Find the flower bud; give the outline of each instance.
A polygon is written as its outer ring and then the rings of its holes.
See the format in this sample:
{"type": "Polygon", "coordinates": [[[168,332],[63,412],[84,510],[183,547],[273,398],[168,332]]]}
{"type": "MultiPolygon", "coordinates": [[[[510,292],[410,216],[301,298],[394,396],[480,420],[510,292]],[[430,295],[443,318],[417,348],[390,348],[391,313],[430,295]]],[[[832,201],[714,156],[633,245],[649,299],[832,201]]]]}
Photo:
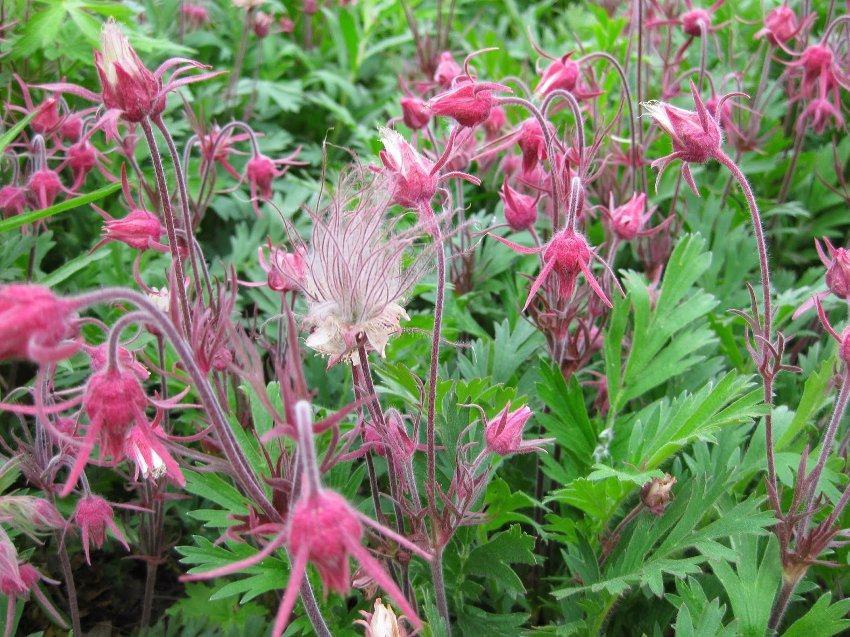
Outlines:
{"type": "Polygon", "coordinates": [[[402,118],[405,124],[413,130],[417,130],[427,126],[430,120],[430,113],[426,108],[425,103],[420,98],[409,96],[403,96],[400,101],[402,110],[402,118]]]}
{"type": "Polygon", "coordinates": [[[568,58],[573,54],[569,53],[558,60],[552,61],[544,72],[534,92],[539,95],[545,95],[554,90],[560,89],[573,92],[578,84],[580,70],[579,65],[568,58]]]}
{"type": "Polygon", "coordinates": [[[434,75],[434,81],[438,83],[444,89],[450,88],[454,79],[462,73],[462,69],[455,61],[451,53],[446,50],[440,54],[434,75]]]}
{"type": "Polygon", "coordinates": [[[654,514],[658,516],[662,515],[667,505],[672,499],[672,489],[676,482],[676,478],[667,473],[661,478],[654,478],[649,482],[643,485],[640,492],[640,498],[642,503],[654,514]]]}
{"type": "Polygon", "coordinates": [[[7,185],[0,189],[0,208],[6,216],[13,216],[21,214],[26,210],[27,204],[26,190],[20,187],[13,185],[7,185]]]}
{"type": "Polygon", "coordinates": [[[524,406],[512,412],[509,411],[510,404],[496,418],[486,423],[484,436],[487,448],[491,453],[504,456],[519,452],[528,444],[522,441],[524,426],[533,413],[528,406],[524,406]]]}
{"type": "Polygon", "coordinates": [[[757,39],[763,37],[767,39],[769,43],[775,46],[779,43],[784,44],[794,37],[798,31],[798,24],[796,16],[793,10],[788,6],[784,4],[772,9],[765,18],[764,23],[764,27],[757,32],[753,37],[757,39]]]}
{"type": "Polygon", "coordinates": [[[129,551],[129,546],[114,521],[113,507],[103,498],[95,495],[88,495],[79,500],[72,519],[80,529],[82,536],[83,548],[87,563],[91,565],[89,550],[90,542],[97,548],[102,547],[106,537],[106,531],[108,527],[129,551]]]}
{"type": "Polygon", "coordinates": [[[417,208],[423,205],[428,205],[437,190],[437,177],[431,174],[433,163],[424,157],[397,132],[387,128],[380,129],[381,137],[385,150],[380,153],[381,160],[394,182],[394,201],[400,205],[411,208],[417,208]]]}
{"type": "Polygon", "coordinates": [[[529,229],[535,224],[538,215],[537,208],[537,200],[533,197],[519,193],[508,185],[506,178],[499,194],[504,206],[504,212],[505,218],[510,227],[515,231],[519,231],[529,229]]]}
{"type": "Polygon", "coordinates": [[[705,29],[706,32],[712,23],[711,15],[706,11],[702,9],[694,9],[684,13],[681,18],[684,33],[691,37],[700,37],[705,29]]]}
{"type": "Polygon", "coordinates": [[[118,109],[125,121],[137,123],[150,116],[161,114],[165,107],[165,98],[162,92],[162,82],[147,69],[115,21],[111,18],[103,27],[101,38],[101,51],[95,51],[95,62],[102,86],[102,100],[106,109],[118,109]]]}
{"type": "Polygon", "coordinates": [[[83,409],[94,426],[99,427],[101,451],[105,455],[120,458],[123,454],[124,441],[129,428],[135,420],[144,414],[147,400],[143,389],[137,377],[130,371],[122,369],[107,369],[94,373],[89,379],[83,395],[83,409]]]}
{"type": "Polygon", "coordinates": [[[13,284],[0,286],[0,360],[12,358],[27,359],[37,363],[53,363],[70,356],[79,348],[78,344],[65,340],[76,334],[73,324],[75,317],[73,303],[56,297],[50,290],[41,286],[28,284],[13,284]]]}
{"type": "Polygon", "coordinates": [[[489,90],[483,89],[471,82],[467,82],[453,89],[437,95],[427,103],[433,113],[439,116],[446,116],[453,119],[463,126],[473,127],[483,123],[487,120],[494,105],[494,98],[489,90]]]}
{"type": "Polygon", "coordinates": [[[60,129],[60,134],[63,140],[71,143],[75,143],[79,141],[82,135],[83,125],[83,120],[79,115],[74,113],[67,116],[62,122],[60,129]]]}

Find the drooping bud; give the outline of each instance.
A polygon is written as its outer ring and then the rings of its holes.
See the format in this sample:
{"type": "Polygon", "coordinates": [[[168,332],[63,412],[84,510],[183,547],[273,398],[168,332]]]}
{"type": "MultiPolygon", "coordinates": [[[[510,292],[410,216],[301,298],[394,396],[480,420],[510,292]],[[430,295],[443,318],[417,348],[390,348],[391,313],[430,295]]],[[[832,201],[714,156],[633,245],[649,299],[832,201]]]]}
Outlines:
{"type": "Polygon", "coordinates": [[[56,172],[47,168],[43,168],[34,172],[27,183],[34,209],[42,210],[48,208],[53,205],[57,196],[62,190],[62,184],[56,172]]]}
{"type": "Polygon", "coordinates": [[[615,236],[622,241],[628,241],[632,240],[639,235],[648,216],[646,213],[646,196],[643,192],[632,196],[632,198],[624,204],[615,208],[609,212],[610,227],[615,236]]]}
{"type": "Polygon", "coordinates": [[[769,43],[775,46],[779,43],[784,44],[794,37],[799,30],[797,19],[793,10],[788,6],[784,4],[772,9],[765,18],[763,28],[756,32],[754,39],[765,37],[769,43]]]}
{"type": "Polygon", "coordinates": [[[260,11],[255,14],[252,26],[254,33],[257,38],[262,39],[269,35],[271,25],[273,21],[273,17],[265,12],[260,11]]]}
{"type": "Polygon", "coordinates": [[[270,199],[272,195],[272,186],[273,180],[278,174],[274,161],[270,158],[262,154],[258,154],[250,159],[246,166],[246,175],[251,186],[252,196],[254,196],[257,189],[264,199],[270,199]]]}
{"type": "Polygon", "coordinates": [[[103,498],[96,495],[88,495],[79,500],[73,516],[74,521],[81,531],[83,547],[87,563],[91,566],[90,555],[90,542],[97,548],[102,547],[106,537],[106,529],[110,529],[119,541],[129,550],[129,546],[114,521],[113,507],[103,498]]]}
{"type": "Polygon", "coordinates": [[[147,400],[143,389],[137,377],[130,370],[107,368],[91,376],[86,386],[83,397],[83,409],[93,425],[98,428],[101,450],[104,455],[118,458],[123,454],[124,442],[129,428],[136,419],[143,416],[147,400]]]}
{"type": "Polygon", "coordinates": [[[546,95],[554,90],[559,89],[573,92],[576,88],[579,78],[580,70],[579,66],[576,62],[569,59],[573,53],[571,52],[559,59],[551,62],[544,72],[534,92],[539,95],[546,95]]]}
{"type": "Polygon", "coordinates": [[[417,130],[427,126],[430,120],[430,113],[427,109],[424,101],[417,97],[413,96],[403,96],[400,101],[402,110],[402,118],[405,124],[413,130],[417,130]]]}
{"type": "Polygon", "coordinates": [[[674,152],[681,161],[692,163],[702,163],[715,156],[721,147],[722,135],[717,120],[709,113],[692,82],[691,87],[697,111],[690,111],[662,102],[652,102],[644,103],[644,107],[657,124],[671,137],[674,152]]]}
{"type": "Polygon", "coordinates": [[[30,360],[37,363],[54,363],[70,356],[80,347],[77,343],[67,340],[76,334],[73,323],[76,318],[74,304],[57,297],[48,289],[37,285],[12,284],[0,287],[0,360],[13,358],[30,360]]]}
{"type": "Polygon", "coordinates": [[[702,9],[694,9],[684,13],[681,18],[683,30],[685,34],[691,37],[700,37],[704,31],[707,31],[712,24],[712,19],[710,14],[706,11],[702,9]]]}
{"type": "Polygon", "coordinates": [[[505,218],[510,227],[515,231],[519,231],[528,229],[534,226],[538,216],[537,205],[538,199],[520,193],[509,186],[506,178],[499,194],[504,206],[504,212],[505,218]]]}
{"type": "Polygon", "coordinates": [[[301,253],[297,251],[290,253],[269,244],[269,257],[267,261],[262,247],[259,248],[258,253],[261,267],[267,274],[267,281],[270,289],[281,292],[301,290],[306,270],[306,265],[301,253]]]}
{"type": "Polygon", "coordinates": [[[434,77],[434,81],[438,83],[442,88],[447,89],[451,87],[453,80],[462,73],[462,69],[455,61],[451,53],[446,50],[440,54],[434,77]]]}
{"type": "Polygon", "coordinates": [[[155,249],[166,252],[167,248],[160,241],[165,231],[159,219],[151,213],[142,209],[134,209],[126,217],[119,219],[110,219],[104,224],[103,235],[105,241],[120,241],[133,248],[139,250],[155,249]]]}
{"type": "Polygon", "coordinates": [[[434,164],[423,156],[396,131],[386,128],[379,129],[384,149],[380,154],[381,160],[394,183],[394,201],[400,205],[416,209],[423,205],[428,205],[436,192],[437,186],[437,177],[431,173],[434,164]]]}
{"type": "Polygon", "coordinates": [[[83,125],[83,119],[79,114],[73,113],[63,119],[60,129],[60,134],[63,140],[71,143],[75,143],[79,141],[82,135],[83,125]]]}
{"type": "Polygon", "coordinates": [[[640,498],[642,503],[655,515],[659,516],[663,514],[666,507],[672,499],[672,489],[676,482],[676,478],[667,473],[661,478],[654,478],[649,482],[643,485],[640,492],[640,498]]]}
{"type": "Polygon", "coordinates": [[[517,141],[522,153],[522,168],[524,173],[528,173],[536,167],[540,161],[545,161],[548,156],[546,141],[542,128],[536,118],[529,118],[521,124],[517,141]]]}
{"type": "Polygon", "coordinates": [[[436,115],[450,117],[463,126],[472,127],[482,124],[487,120],[494,105],[494,99],[490,91],[482,88],[474,83],[467,82],[453,89],[437,95],[428,102],[429,109],[436,115]]]}
{"type": "Polygon", "coordinates": [[[61,126],[61,117],[59,111],[59,100],[54,97],[48,97],[36,108],[36,114],[30,122],[30,126],[34,132],[41,135],[48,136],[61,126]]]}
{"type": "Polygon", "coordinates": [[[491,109],[489,116],[483,125],[487,139],[494,139],[500,135],[507,122],[506,114],[502,107],[496,106],[491,109]]]}
{"type": "Polygon", "coordinates": [[[21,214],[27,209],[27,201],[26,190],[20,187],[13,185],[7,185],[0,189],[0,208],[6,216],[13,216],[21,214]]]}

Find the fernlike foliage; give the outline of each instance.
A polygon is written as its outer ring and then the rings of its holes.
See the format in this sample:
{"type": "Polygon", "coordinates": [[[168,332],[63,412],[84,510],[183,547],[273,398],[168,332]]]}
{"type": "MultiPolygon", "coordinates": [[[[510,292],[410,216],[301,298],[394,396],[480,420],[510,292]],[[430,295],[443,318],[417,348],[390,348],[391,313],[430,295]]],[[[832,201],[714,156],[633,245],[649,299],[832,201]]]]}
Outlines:
{"type": "Polygon", "coordinates": [[[3,636],[69,629],[80,636],[106,620],[119,632],[159,637],[248,634],[405,636],[631,635],[830,637],[850,629],[847,572],[850,368],[847,117],[850,86],[850,20],[842,3],[658,0],[566,4],[265,1],[124,3],[14,0],[0,6],[0,77],[3,81],[0,190],[0,621],[3,636]]]}

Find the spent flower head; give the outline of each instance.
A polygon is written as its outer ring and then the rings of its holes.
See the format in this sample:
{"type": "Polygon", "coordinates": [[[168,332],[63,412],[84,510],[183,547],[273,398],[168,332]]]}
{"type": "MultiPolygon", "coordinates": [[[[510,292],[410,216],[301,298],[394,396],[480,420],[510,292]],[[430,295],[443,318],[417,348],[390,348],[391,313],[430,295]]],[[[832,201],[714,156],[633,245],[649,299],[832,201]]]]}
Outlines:
{"type": "Polygon", "coordinates": [[[400,331],[400,321],[408,318],[402,306],[404,297],[422,272],[428,251],[423,251],[406,267],[402,261],[421,230],[417,228],[403,232],[396,232],[397,219],[390,218],[387,213],[394,190],[384,174],[369,175],[362,167],[354,167],[342,179],[339,193],[321,212],[314,215],[314,224],[309,247],[304,249],[304,275],[302,289],[308,301],[309,308],[305,321],[313,330],[306,342],[307,346],[330,357],[329,365],[348,359],[361,342],[368,348],[383,355],[390,336],[400,331]]]}

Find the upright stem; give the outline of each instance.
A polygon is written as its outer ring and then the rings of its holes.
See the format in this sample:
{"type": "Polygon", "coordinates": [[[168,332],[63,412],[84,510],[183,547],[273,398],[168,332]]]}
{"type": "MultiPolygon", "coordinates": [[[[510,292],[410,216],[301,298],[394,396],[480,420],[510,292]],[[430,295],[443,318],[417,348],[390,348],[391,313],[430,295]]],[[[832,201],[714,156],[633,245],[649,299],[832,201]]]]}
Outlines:
{"type": "Polygon", "coordinates": [[[253,14],[253,8],[248,8],[245,13],[240,39],[239,46],[232,70],[229,83],[224,96],[225,105],[228,105],[235,96],[235,90],[241,74],[247,49],[248,35],[251,28],[251,21],[253,14]]]}
{"type": "Polygon", "coordinates": [[[782,580],[782,585],[774,604],[768,624],[768,628],[774,631],[778,630],[784,615],[790,603],[791,598],[797,586],[805,574],[805,569],[799,573],[787,574],[783,571],[782,580]]]}
{"type": "Polygon", "coordinates": [[[445,290],[445,258],[443,240],[437,220],[433,218],[434,232],[434,241],[438,244],[437,255],[437,285],[434,316],[433,335],[429,376],[428,402],[426,428],[427,468],[426,489],[428,504],[432,517],[436,517],[437,512],[435,490],[436,492],[436,474],[435,457],[436,453],[435,426],[438,374],[442,319],[445,290]]]}
{"type": "MultiPolygon", "coordinates": [[[[832,414],[825,433],[820,454],[816,465],[812,472],[805,480],[805,487],[808,491],[808,497],[804,508],[805,516],[802,522],[801,529],[804,534],[810,523],[816,498],[818,484],[833,445],[838,428],[845,413],[850,395],[850,370],[845,366],[841,388],[834,406],[832,414]]],[[[802,480],[802,476],[798,476],[798,480],[802,480]]]]}
{"type": "Polygon", "coordinates": [[[181,313],[183,332],[187,337],[190,333],[190,313],[185,285],[185,278],[183,264],[178,245],[173,212],[170,202],[162,161],[150,123],[147,119],[143,119],[140,123],[145,135],[150,150],[152,163],[154,167],[163,216],[165,222],[168,239],[175,270],[176,285],[181,313]]]}
{"type": "MultiPolygon", "coordinates": [[[[173,139],[163,121],[160,115],[152,119],[154,123],[161,132],[166,142],[173,164],[181,203],[183,228],[187,236],[187,245],[188,257],[192,268],[195,284],[199,286],[202,280],[199,272],[197,248],[194,241],[194,225],[192,220],[186,182],[179,155],[173,139]]],[[[212,290],[208,288],[208,292],[212,298],[212,290]]]]}
{"type": "Polygon", "coordinates": [[[791,185],[791,181],[796,170],[797,165],[802,148],[802,144],[805,136],[804,131],[797,130],[795,143],[791,158],[791,162],[786,171],[783,181],[778,199],[778,203],[782,204],[786,201],[791,185]]]}
{"type": "Polygon", "coordinates": [[[69,609],[71,617],[73,631],[74,635],[83,635],[81,625],[76,589],[72,569],[67,550],[62,533],[58,531],[54,531],[54,538],[57,543],[59,557],[66,585],[69,609]]]}
{"type": "Polygon", "coordinates": [[[429,509],[431,516],[433,541],[435,552],[431,564],[432,578],[438,611],[446,626],[446,634],[451,637],[451,629],[442,568],[443,540],[437,536],[439,532],[436,527],[438,513],[436,503],[436,476],[435,457],[436,453],[435,434],[435,421],[440,342],[445,289],[445,249],[441,232],[437,220],[433,218],[433,213],[429,210],[432,217],[434,232],[434,240],[437,244],[437,284],[429,379],[429,390],[427,416],[427,471],[426,490],[429,509]]]}
{"type": "MultiPolygon", "coordinates": [[[[769,266],[766,242],[760,215],[754,194],[746,178],[738,166],[722,150],[718,150],[714,157],[731,172],[743,190],[748,206],[757,243],[761,276],[763,308],[762,339],[760,343],[758,367],[764,382],[764,401],[768,407],[772,406],[773,396],[773,375],[767,371],[769,352],[768,345],[772,340],[772,316],[769,266]]],[[[777,513],[781,511],[777,493],[777,483],[773,442],[773,431],[772,414],[769,410],[765,417],[768,480],[771,488],[771,503],[777,513]]]]}
{"type": "Polygon", "coordinates": [[[443,569],[443,546],[435,548],[434,556],[430,563],[435,593],[436,605],[439,613],[445,624],[445,634],[449,637],[452,635],[452,629],[450,624],[443,569]]]}

